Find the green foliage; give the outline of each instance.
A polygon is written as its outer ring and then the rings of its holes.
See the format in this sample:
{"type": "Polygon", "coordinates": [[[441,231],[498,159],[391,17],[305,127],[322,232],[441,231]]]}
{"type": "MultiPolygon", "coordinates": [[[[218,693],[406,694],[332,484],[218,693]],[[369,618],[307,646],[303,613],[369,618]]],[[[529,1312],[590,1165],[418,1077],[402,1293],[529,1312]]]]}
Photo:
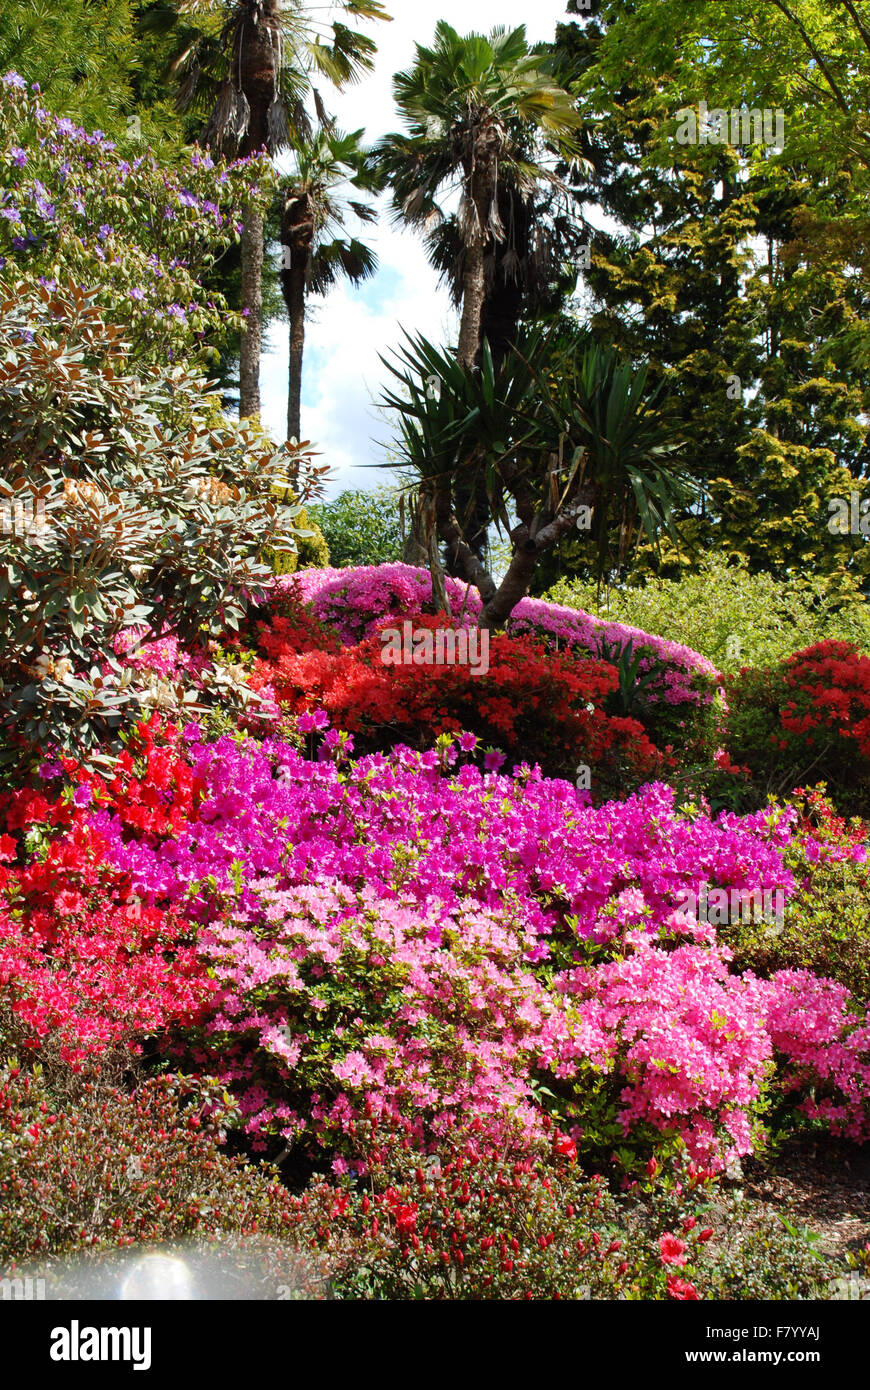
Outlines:
{"type": "Polygon", "coordinates": [[[677,108],[705,98],[711,108],[738,106],[743,99],[749,107],[785,107],[788,113],[787,157],[809,163],[817,179],[833,175],[845,165],[853,171],[854,195],[860,197],[867,184],[870,144],[867,61],[870,37],[862,4],[830,4],[823,0],[726,0],[701,0],[688,11],[676,4],[639,0],[627,7],[622,0],[601,0],[598,10],[608,29],[602,56],[602,75],[617,89],[625,77],[625,54],[632,53],[631,67],[660,80],[668,78],[667,99],[675,116],[677,108]]]}
{"type": "Polygon", "coordinates": [[[148,150],[128,159],[107,140],[70,125],[60,128],[54,115],[25,92],[0,84],[0,192],[6,209],[19,215],[0,219],[0,255],[8,266],[54,281],[71,277],[86,289],[95,291],[109,321],[120,324],[135,359],[162,364],[214,360],[214,344],[243,322],[218,292],[204,288],[203,279],[240,236],[240,208],[245,204],[265,208],[269,195],[269,166],[260,159],[246,165],[217,164],[197,150],[163,163],[148,150]]]}
{"type": "Polygon", "coordinates": [[[142,696],[130,669],[123,670],[115,656],[115,642],[126,629],[171,636],[186,648],[240,625],[250,592],[270,574],[260,558],[264,547],[291,543],[300,509],[279,506],[273,491],[301,461],[244,426],[228,420],[208,426],[215,405],[202,380],[178,367],[128,368],[130,346],[97,307],[96,296],[71,285],[52,291],[25,281],[2,289],[0,344],[0,460],[6,523],[0,531],[0,726],[15,743],[6,750],[9,758],[55,746],[79,753],[102,745],[142,696]]]}
{"type": "Polygon", "coordinates": [[[295,549],[274,550],[268,547],[264,553],[264,558],[274,573],[281,575],[292,573],[298,569],[309,568],[322,568],[330,565],[330,550],[326,539],[320,527],[314,522],[310,513],[315,508],[307,509],[302,507],[295,518],[295,525],[299,530],[293,542],[295,549]]]}
{"type": "Polygon", "coordinates": [[[655,663],[643,673],[640,669],[642,660],[651,654],[649,649],[641,646],[636,652],[632,640],[623,645],[618,642],[611,643],[601,640],[598,651],[599,659],[613,665],[618,673],[619,686],[610,698],[606,707],[608,712],[623,717],[639,717],[644,704],[644,696],[649,686],[659,687],[662,683],[662,672],[655,663]]]}
{"type": "Polygon", "coordinates": [[[0,13],[0,72],[17,71],[31,83],[38,83],[43,94],[55,110],[115,134],[124,129],[124,114],[131,106],[130,80],[135,59],[133,5],[129,0],[114,0],[110,3],[88,0],[5,0],[0,13]]]}
{"type": "MultiPolygon", "coordinates": [[[[847,570],[866,585],[870,552],[863,537],[832,537],[827,530],[828,500],[866,489],[868,403],[870,399],[870,299],[868,295],[868,143],[862,121],[864,83],[844,55],[866,64],[866,43],[843,8],[802,0],[789,8],[772,0],[717,0],[694,6],[688,23],[679,4],[653,0],[626,7],[621,0],[605,0],[584,24],[560,27],[556,52],[561,80],[573,82],[588,121],[586,142],[592,173],[569,177],[579,205],[597,204],[612,218],[611,231],[590,228],[590,326],[595,336],[650,364],[654,379],[668,385],[667,415],[692,443],[687,466],[706,491],[704,509],[681,508],[680,547],[662,546],[669,576],[716,545],[782,577],[799,569],[834,577],[847,570]],[[784,107],[786,149],[713,142],[679,144],[677,112],[705,100],[710,108],[784,107]],[[833,70],[856,101],[854,135],[842,137],[843,111],[813,67],[812,52],[785,10],[804,19],[835,57],[833,70]]],[[[656,558],[645,548],[635,566],[649,572],[656,558]]],[[[562,562],[576,568],[576,547],[562,546],[562,562]]]]}
{"type": "MultiPolygon", "coordinates": [[[[849,830],[841,821],[835,834],[826,833],[825,822],[830,826],[832,805],[816,792],[811,794],[817,811],[820,804],[825,812],[821,832],[814,826],[809,830],[815,844],[820,839],[823,847],[818,856],[808,857],[803,839],[791,843],[784,858],[797,883],[797,892],[787,902],[781,930],[771,930],[770,925],[739,922],[722,930],[723,938],[734,952],[734,968],[741,972],[749,970],[766,977],[781,969],[804,969],[844,984],[859,1005],[870,1004],[870,871],[867,859],[856,859],[848,852],[849,830]],[[846,852],[831,855],[830,847],[846,852]]],[[[850,830],[858,838],[865,832],[857,819],[850,830]]],[[[806,814],[806,803],[797,798],[802,811],[806,814]]]]}
{"type": "Polygon", "coordinates": [[[682,643],[705,655],[723,672],[736,672],[744,665],[766,665],[815,642],[833,638],[852,642],[870,655],[870,606],[847,586],[839,599],[819,576],[793,574],[783,581],[763,572],[751,573],[744,562],[731,563],[725,555],[713,553],[694,571],[676,579],[648,579],[643,586],[599,589],[595,585],[565,576],[545,595],[551,600],[682,643]]]}
{"type": "Polygon", "coordinates": [[[331,502],[312,505],[309,509],[310,518],[320,529],[328,546],[328,563],[337,568],[393,563],[402,560],[403,537],[398,496],[385,486],[372,491],[348,490],[331,502]]]}

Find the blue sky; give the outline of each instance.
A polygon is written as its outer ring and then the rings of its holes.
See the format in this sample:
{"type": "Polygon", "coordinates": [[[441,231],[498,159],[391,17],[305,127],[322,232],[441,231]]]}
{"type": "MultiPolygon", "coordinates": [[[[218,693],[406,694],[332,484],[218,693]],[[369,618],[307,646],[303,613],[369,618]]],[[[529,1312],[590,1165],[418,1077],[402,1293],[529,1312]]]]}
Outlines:
{"type": "MultiPolygon", "coordinates": [[[[333,471],[326,490],[331,497],[348,488],[370,488],[388,480],[388,473],[373,466],[386,460],[386,450],[378,444],[389,436],[389,422],[374,405],[388,374],[378,358],[400,343],[402,327],[444,343],[455,337],[456,319],[445,291],[440,288],[416,234],[393,227],[385,214],[376,228],[358,229],[373,243],[381,264],[377,275],[358,289],[341,284],[324,300],[314,299],[308,320],[302,419],[303,434],[311,439],[333,471]]],[[[524,0],[386,0],[394,22],[367,26],[380,45],[375,69],[363,82],[343,93],[322,93],[344,129],[365,128],[370,143],[399,124],[392,101],[392,74],[412,64],[415,42],[430,43],[437,20],[444,18],[461,32],[525,24],[531,42],[553,38],[557,23],[567,18],[563,0],[539,0],[533,8],[524,0]]],[[[287,325],[277,321],[270,329],[261,368],[262,420],[275,438],[286,434],[287,325]]]]}

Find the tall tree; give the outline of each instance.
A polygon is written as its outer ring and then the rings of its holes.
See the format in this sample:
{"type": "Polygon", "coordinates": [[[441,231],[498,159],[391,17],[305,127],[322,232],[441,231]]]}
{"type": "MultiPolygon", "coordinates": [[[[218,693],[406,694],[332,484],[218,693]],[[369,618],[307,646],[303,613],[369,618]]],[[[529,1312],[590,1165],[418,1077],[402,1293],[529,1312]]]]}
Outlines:
{"type": "Polygon", "coordinates": [[[456,221],[462,252],[462,308],[458,348],[459,363],[473,368],[479,357],[487,277],[486,257],[488,249],[507,240],[500,202],[507,186],[528,202],[542,182],[557,183],[543,146],[544,139],[559,147],[563,154],[576,152],[576,133],[581,122],[572,97],[552,79],[545,57],[529,48],[523,25],[511,31],[496,27],[489,36],[473,33],[462,37],[443,20],[437,26],[432,47],[417,45],[415,66],[394,77],[394,96],[409,132],[387,135],[378,150],[393,187],[393,203],[400,218],[430,231],[446,217],[438,199],[458,186],[462,193],[456,221]]]}
{"type": "MultiPolygon", "coordinates": [[[[310,97],[321,120],[326,116],[315,82],[319,74],[339,87],[358,79],[372,64],[376,46],[373,40],[335,18],[329,23],[329,14],[370,19],[389,19],[380,0],[336,0],[323,6],[300,0],[177,0],[173,5],[155,7],[179,22],[179,49],[173,68],[180,82],[179,101],[183,109],[196,102],[208,113],[202,140],[217,150],[243,157],[265,149],[273,155],[289,145],[292,136],[306,138],[312,131],[312,118],[307,106],[310,97]]],[[[261,213],[251,208],[242,221],[242,308],[248,322],[241,346],[240,379],[240,415],[258,415],[260,408],[259,371],[262,331],[262,288],[264,253],[264,223],[261,213]]]]}
{"type": "MultiPolygon", "coordinates": [[[[516,241],[527,262],[530,249],[529,205],[542,184],[556,187],[553,146],[564,156],[575,154],[579,119],[572,97],[553,80],[545,58],[527,45],[525,27],[461,36],[444,21],[438,23],[432,47],[417,45],[415,66],[394,76],[394,98],[408,130],[386,136],[377,149],[393,188],[393,202],[398,218],[427,232],[436,257],[449,262],[461,308],[457,362],[471,370],[478,364],[485,328],[499,329],[495,315],[486,316],[487,292],[501,272],[508,320],[500,325],[499,361],[507,349],[507,337],[519,314],[511,279],[522,267],[516,241]],[[451,213],[438,200],[449,199],[458,186],[460,201],[439,242],[436,231],[451,213]]],[[[453,498],[435,482],[435,492],[418,511],[408,551],[431,550],[431,539],[419,534],[424,518],[444,529],[457,501],[462,525],[474,554],[481,559],[489,516],[485,496],[459,478],[453,498]]],[[[459,562],[455,542],[448,543],[448,563],[454,570],[459,562]]]]}
{"type": "MultiPolygon", "coordinates": [[[[693,448],[687,464],[706,496],[683,517],[680,552],[662,548],[672,571],[716,545],[776,573],[811,568],[835,578],[844,566],[867,569],[859,544],[832,537],[827,530],[827,498],[849,494],[852,481],[866,471],[870,305],[867,287],[868,203],[845,170],[856,158],[840,146],[841,175],[825,172],[833,152],[813,152],[804,109],[788,113],[785,149],[715,140],[685,145],[674,139],[679,109],[705,99],[710,107],[738,108],[753,96],[745,74],[758,60],[743,20],[775,10],[763,0],[735,0],[727,7],[708,7],[701,27],[711,42],[697,40],[695,10],[689,25],[677,4],[624,6],[604,0],[593,17],[558,30],[559,76],[577,90],[587,121],[590,173],[574,185],[578,204],[606,212],[608,229],[594,233],[588,284],[594,295],[589,321],[594,335],[651,364],[654,377],[668,384],[667,410],[693,448]],[[738,35],[747,48],[747,66],[734,62],[738,35]],[[733,59],[730,69],[716,57],[720,41],[733,59]],[[615,52],[633,55],[618,67],[615,52]],[[647,27],[634,20],[642,10],[647,27]]],[[[553,562],[581,566],[581,548],[574,538],[553,562]]],[[[802,72],[799,52],[787,49],[793,82],[802,72]]],[[[648,550],[641,558],[644,569],[655,559],[648,550]]]]}
{"type": "Polygon", "coordinates": [[[301,439],[301,403],[306,303],[309,294],[326,294],[342,276],[356,285],[376,272],[378,258],[367,244],[347,234],[347,223],[352,215],[366,222],[374,221],[377,213],[371,203],[347,195],[375,193],[383,181],[362,141],[363,131],[344,133],[331,125],[318,131],[309,141],[295,140],[293,147],[294,167],[282,182],[283,204],[281,230],[282,252],[281,283],[290,322],[288,405],[288,439],[301,439]]]}
{"type": "MultiPolygon", "coordinates": [[[[569,191],[550,184],[530,197],[503,176],[498,186],[498,215],[505,232],[501,241],[491,240],[484,255],[485,292],[481,318],[481,338],[489,344],[496,365],[500,364],[514,342],[521,324],[557,315],[576,289],[586,233],[569,191]]],[[[453,212],[427,234],[425,240],[430,261],[440,273],[457,310],[462,308],[465,250],[457,214],[453,212]]]]}

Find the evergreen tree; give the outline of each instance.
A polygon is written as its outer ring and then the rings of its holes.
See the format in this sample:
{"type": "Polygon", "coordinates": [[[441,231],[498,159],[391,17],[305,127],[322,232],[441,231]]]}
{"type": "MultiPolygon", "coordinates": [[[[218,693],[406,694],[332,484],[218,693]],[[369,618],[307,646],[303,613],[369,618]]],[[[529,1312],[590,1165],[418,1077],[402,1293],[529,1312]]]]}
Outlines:
{"type": "MultiPolygon", "coordinates": [[[[810,567],[835,579],[847,569],[866,575],[868,559],[862,537],[832,537],[827,527],[829,498],[862,489],[866,468],[867,352],[870,317],[860,266],[866,254],[866,236],[844,235],[845,200],[855,198],[849,180],[812,176],[802,154],[720,143],[682,145],[672,138],[681,97],[672,66],[624,64],[618,81],[609,45],[614,31],[633,8],[611,2],[584,23],[561,26],[556,39],[560,78],[580,91],[591,172],[574,186],[578,203],[598,205],[610,230],[594,232],[587,283],[593,300],[589,321],[594,335],[651,364],[668,385],[668,410],[690,445],[688,463],[704,497],[682,515],[680,551],[666,543],[663,554],[669,573],[715,546],[779,574],[810,567]]],[[[583,543],[572,538],[554,561],[584,571],[583,543]]],[[[638,575],[657,561],[647,548],[637,556],[638,575]]],[[[740,78],[735,77],[732,107],[741,105],[740,78]]]]}

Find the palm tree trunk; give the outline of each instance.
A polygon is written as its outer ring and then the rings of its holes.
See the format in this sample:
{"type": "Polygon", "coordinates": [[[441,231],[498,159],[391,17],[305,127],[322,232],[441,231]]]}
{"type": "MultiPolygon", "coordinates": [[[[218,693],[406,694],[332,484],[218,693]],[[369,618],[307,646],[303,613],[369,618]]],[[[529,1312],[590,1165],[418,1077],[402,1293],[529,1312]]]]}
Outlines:
{"type": "Polygon", "coordinates": [[[260,416],[259,370],[262,338],[262,281],[264,254],[264,218],[257,212],[247,212],[244,217],[241,238],[242,280],[242,305],[245,316],[245,325],[241,341],[240,368],[240,395],[239,412],[241,418],[260,416]]]}
{"type": "Polygon", "coordinates": [[[465,166],[468,179],[466,194],[474,214],[474,221],[466,238],[463,278],[463,294],[458,353],[458,363],[473,369],[477,364],[481,343],[482,322],[486,293],[485,270],[485,251],[490,232],[490,214],[494,194],[499,142],[499,134],[491,123],[484,123],[477,131],[469,165],[465,166]]]}
{"type": "Polygon", "coordinates": [[[472,369],[477,363],[480,347],[482,315],[485,298],[484,245],[482,238],[476,238],[466,251],[463,278],[463,297],[458,349],[458,362],[472,369]]]}
{"type": "MultiPolygon", "coordinates": [[[[276,90],[276,56],[280,51],[279,39],[283,0],[262,0],[244,16],[238,42],[239,82],[249,104],[249,125],[238,151],[241,157],[259,153],[268,146],[268,111],[276,90]]],[[[241,241],[242,278],[242,308],[246,318],[246,328],[242,338],[240,366],[240,416],[244,418],[260,415],[259,371],[262,339],[262,282],[264,259],[264,218],[249,211],[244,217],[241,241]]]]}
{"type": "Polygon", "coordinates": [[[301,408],[302,372],[305,336],[305,299],[306,277],[304,267],[296,267],[290,273],[287,300],[290,324],[287,438],[301,440],[301,408]]]}
{"type": "MultiPolygon", "coordinates": [[[[469,195],[476,213],[474,226],[465,248],[462,307],[457,358],[460,365],[472,371],[477,367],[481,346],[486,295],[485,256],[488,224],[495,180],[495,148],[492,131],[486,128],[479,132],[476,143],[476,166],[472,174],[469,195]]],[[[463,518],[472,499],[473,485],[470,492],[467,479],[459,475],[452,484],[437,490],[436,507],[441,526],[450,525],[448,518],[454,510],[454,499],[463,518]]],[[[489,516],[488,502],[485,495],[471,505],[468,542],[481,571],[489,516]]],[[[446,531],[442,529],[439,536],[447,543],[451,573],[455,573],[459,562],[456,539],[450,544],[446,531]]]]}

